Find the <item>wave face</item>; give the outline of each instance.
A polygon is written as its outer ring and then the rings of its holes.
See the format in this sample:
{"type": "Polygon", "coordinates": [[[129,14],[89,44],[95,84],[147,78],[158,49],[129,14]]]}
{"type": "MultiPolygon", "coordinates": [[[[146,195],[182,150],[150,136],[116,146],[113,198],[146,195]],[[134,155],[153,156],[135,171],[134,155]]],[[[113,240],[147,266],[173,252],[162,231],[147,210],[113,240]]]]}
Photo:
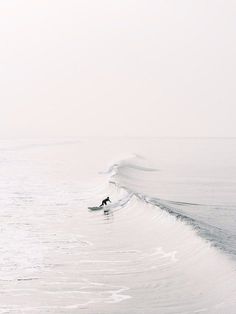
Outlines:
{"type": "MultiPolygon", "coordinates": [[[[233,247],[222,238],[222,249],[218,249],[213,246],[221,247],[215,229],[219,220],[222,230],[231,233],[231,225],[226,221],[221,221],[233,202],[229,189],[219,196],[214,197],[218,207],[217,218],[211,218],[214,206],[210,201],[209,189],[204,193],[196,187],[196,176],[186,184],[186,170],[179,165],[175,168],[160,155],[164,150],[160,147],[154,159],[154,168],[141,156],[153,156],[157,143],[140,141],[122,143],[117,140],[93,141],[84,140],[79,141],[21,142],[0,144],[0,182],[1,192],[0,231],[0,264],[0,313],[61,314],[188,314],[192,313],[231,314],[236,313],[236,263],[232,257],[233,247]],[[110,196],[112,203],[107,206],[106,210],[89,211],[88,207],[98,206],[106,196],[110,196]],[[101,172],[114,156],[119,160],[110,166],[108,171],[101,172]],[[126,151],[137,151],[139,155],[128,154],[129,159],[124,158],[126,151]]],[[[202,179],[200,186],[206,188],[202,179]]]]}
{"type": "Polygon", "coordinates": [[[148,168],[140,165],[140,160],[137,158],[124,160],[110,167],[109,172],[112,176],[111,182],[115,183],[120,187],[124,188],[144,202],[158,207],[179,219],[192,226],[201,236],[210,241],[212,245],[222,250],[236,260],[236,238],[235,227],[236,215],[235,204],[219,205],[186,202],[162,199],[156,196],[156,190],[155,186],[158,180],[159,172],[153,168],[148,168]],[[152,194],[154,190],[154,197],[152,194]]]}

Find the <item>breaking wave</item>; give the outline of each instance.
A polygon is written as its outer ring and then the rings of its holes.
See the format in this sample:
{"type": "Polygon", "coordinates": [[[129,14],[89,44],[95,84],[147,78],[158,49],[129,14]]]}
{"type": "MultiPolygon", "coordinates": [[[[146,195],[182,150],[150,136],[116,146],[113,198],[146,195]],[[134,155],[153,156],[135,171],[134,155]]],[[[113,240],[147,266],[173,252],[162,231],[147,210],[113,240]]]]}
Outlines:
{"type": "MultiPolygon", "coordinates": [[[[147,187],[152,185],[152,192],[155,182],[149,174],[151,172],[155,172],[155,176],[158,177],[158,169],[146,167],[139,164],[139,158],[135,157],[122,160],[110,166],[108,170],[105,173],[110,175],[109,182],[126,191],[128,194],[129,199],[134,196],[143,202],[157,207],[165,211],[185,223],[191,225],[194,230],[198,232],[199,235],[210,241],[211,245],[216,247],[222,250],[233,258],[236,258],[236,236],[234,228],[231,230],[230,226],[225,225],[222,227],[215,218],[218,207],[217,205],[207,205],[182,201],[166,200],[150,194],[147,187]],[[148,190],[147,194],[141,190],[148,190]]],[[[233,210],[229,214],[235,214],[233,210]]]]}

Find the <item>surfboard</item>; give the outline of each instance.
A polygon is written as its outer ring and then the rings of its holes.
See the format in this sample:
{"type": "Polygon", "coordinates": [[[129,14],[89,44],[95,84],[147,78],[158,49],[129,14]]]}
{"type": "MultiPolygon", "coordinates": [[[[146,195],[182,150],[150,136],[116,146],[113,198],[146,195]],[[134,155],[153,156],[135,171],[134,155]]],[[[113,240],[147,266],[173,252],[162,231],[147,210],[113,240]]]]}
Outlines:
{"type": "Polygon", "coordinates": [[[88,209],[93,210],[99,210],[103,209],[102,205],[101,207],[99,206],[95,207],[88,207],[88,209]]]}

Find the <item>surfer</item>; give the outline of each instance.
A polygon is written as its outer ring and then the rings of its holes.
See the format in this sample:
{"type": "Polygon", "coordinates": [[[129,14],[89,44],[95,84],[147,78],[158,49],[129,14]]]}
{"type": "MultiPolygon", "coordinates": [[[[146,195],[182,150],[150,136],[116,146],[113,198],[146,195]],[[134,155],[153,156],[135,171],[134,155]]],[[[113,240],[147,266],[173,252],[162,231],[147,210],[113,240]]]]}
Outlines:
{"type": "Polygon", "coordinates": [[[108,200],[110,202],[111,202],[108,196],[107,198],[103,200],[101,205],[98,207],[101,207],[105,205],[107,205],[108,200]]]}

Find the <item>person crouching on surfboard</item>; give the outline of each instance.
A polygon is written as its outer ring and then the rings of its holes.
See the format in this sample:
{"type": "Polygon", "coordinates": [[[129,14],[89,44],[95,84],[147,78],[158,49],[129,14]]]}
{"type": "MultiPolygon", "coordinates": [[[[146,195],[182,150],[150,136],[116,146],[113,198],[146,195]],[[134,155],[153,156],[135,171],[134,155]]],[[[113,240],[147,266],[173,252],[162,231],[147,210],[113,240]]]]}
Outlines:
{"type": "Polygon", "coordinates": [[[108,200],[110,202],[111,202],[108,196],[107,198],[103,200],[101,205],[98,207],[101,207],[105,205],[107,205],[108,200]]]}

